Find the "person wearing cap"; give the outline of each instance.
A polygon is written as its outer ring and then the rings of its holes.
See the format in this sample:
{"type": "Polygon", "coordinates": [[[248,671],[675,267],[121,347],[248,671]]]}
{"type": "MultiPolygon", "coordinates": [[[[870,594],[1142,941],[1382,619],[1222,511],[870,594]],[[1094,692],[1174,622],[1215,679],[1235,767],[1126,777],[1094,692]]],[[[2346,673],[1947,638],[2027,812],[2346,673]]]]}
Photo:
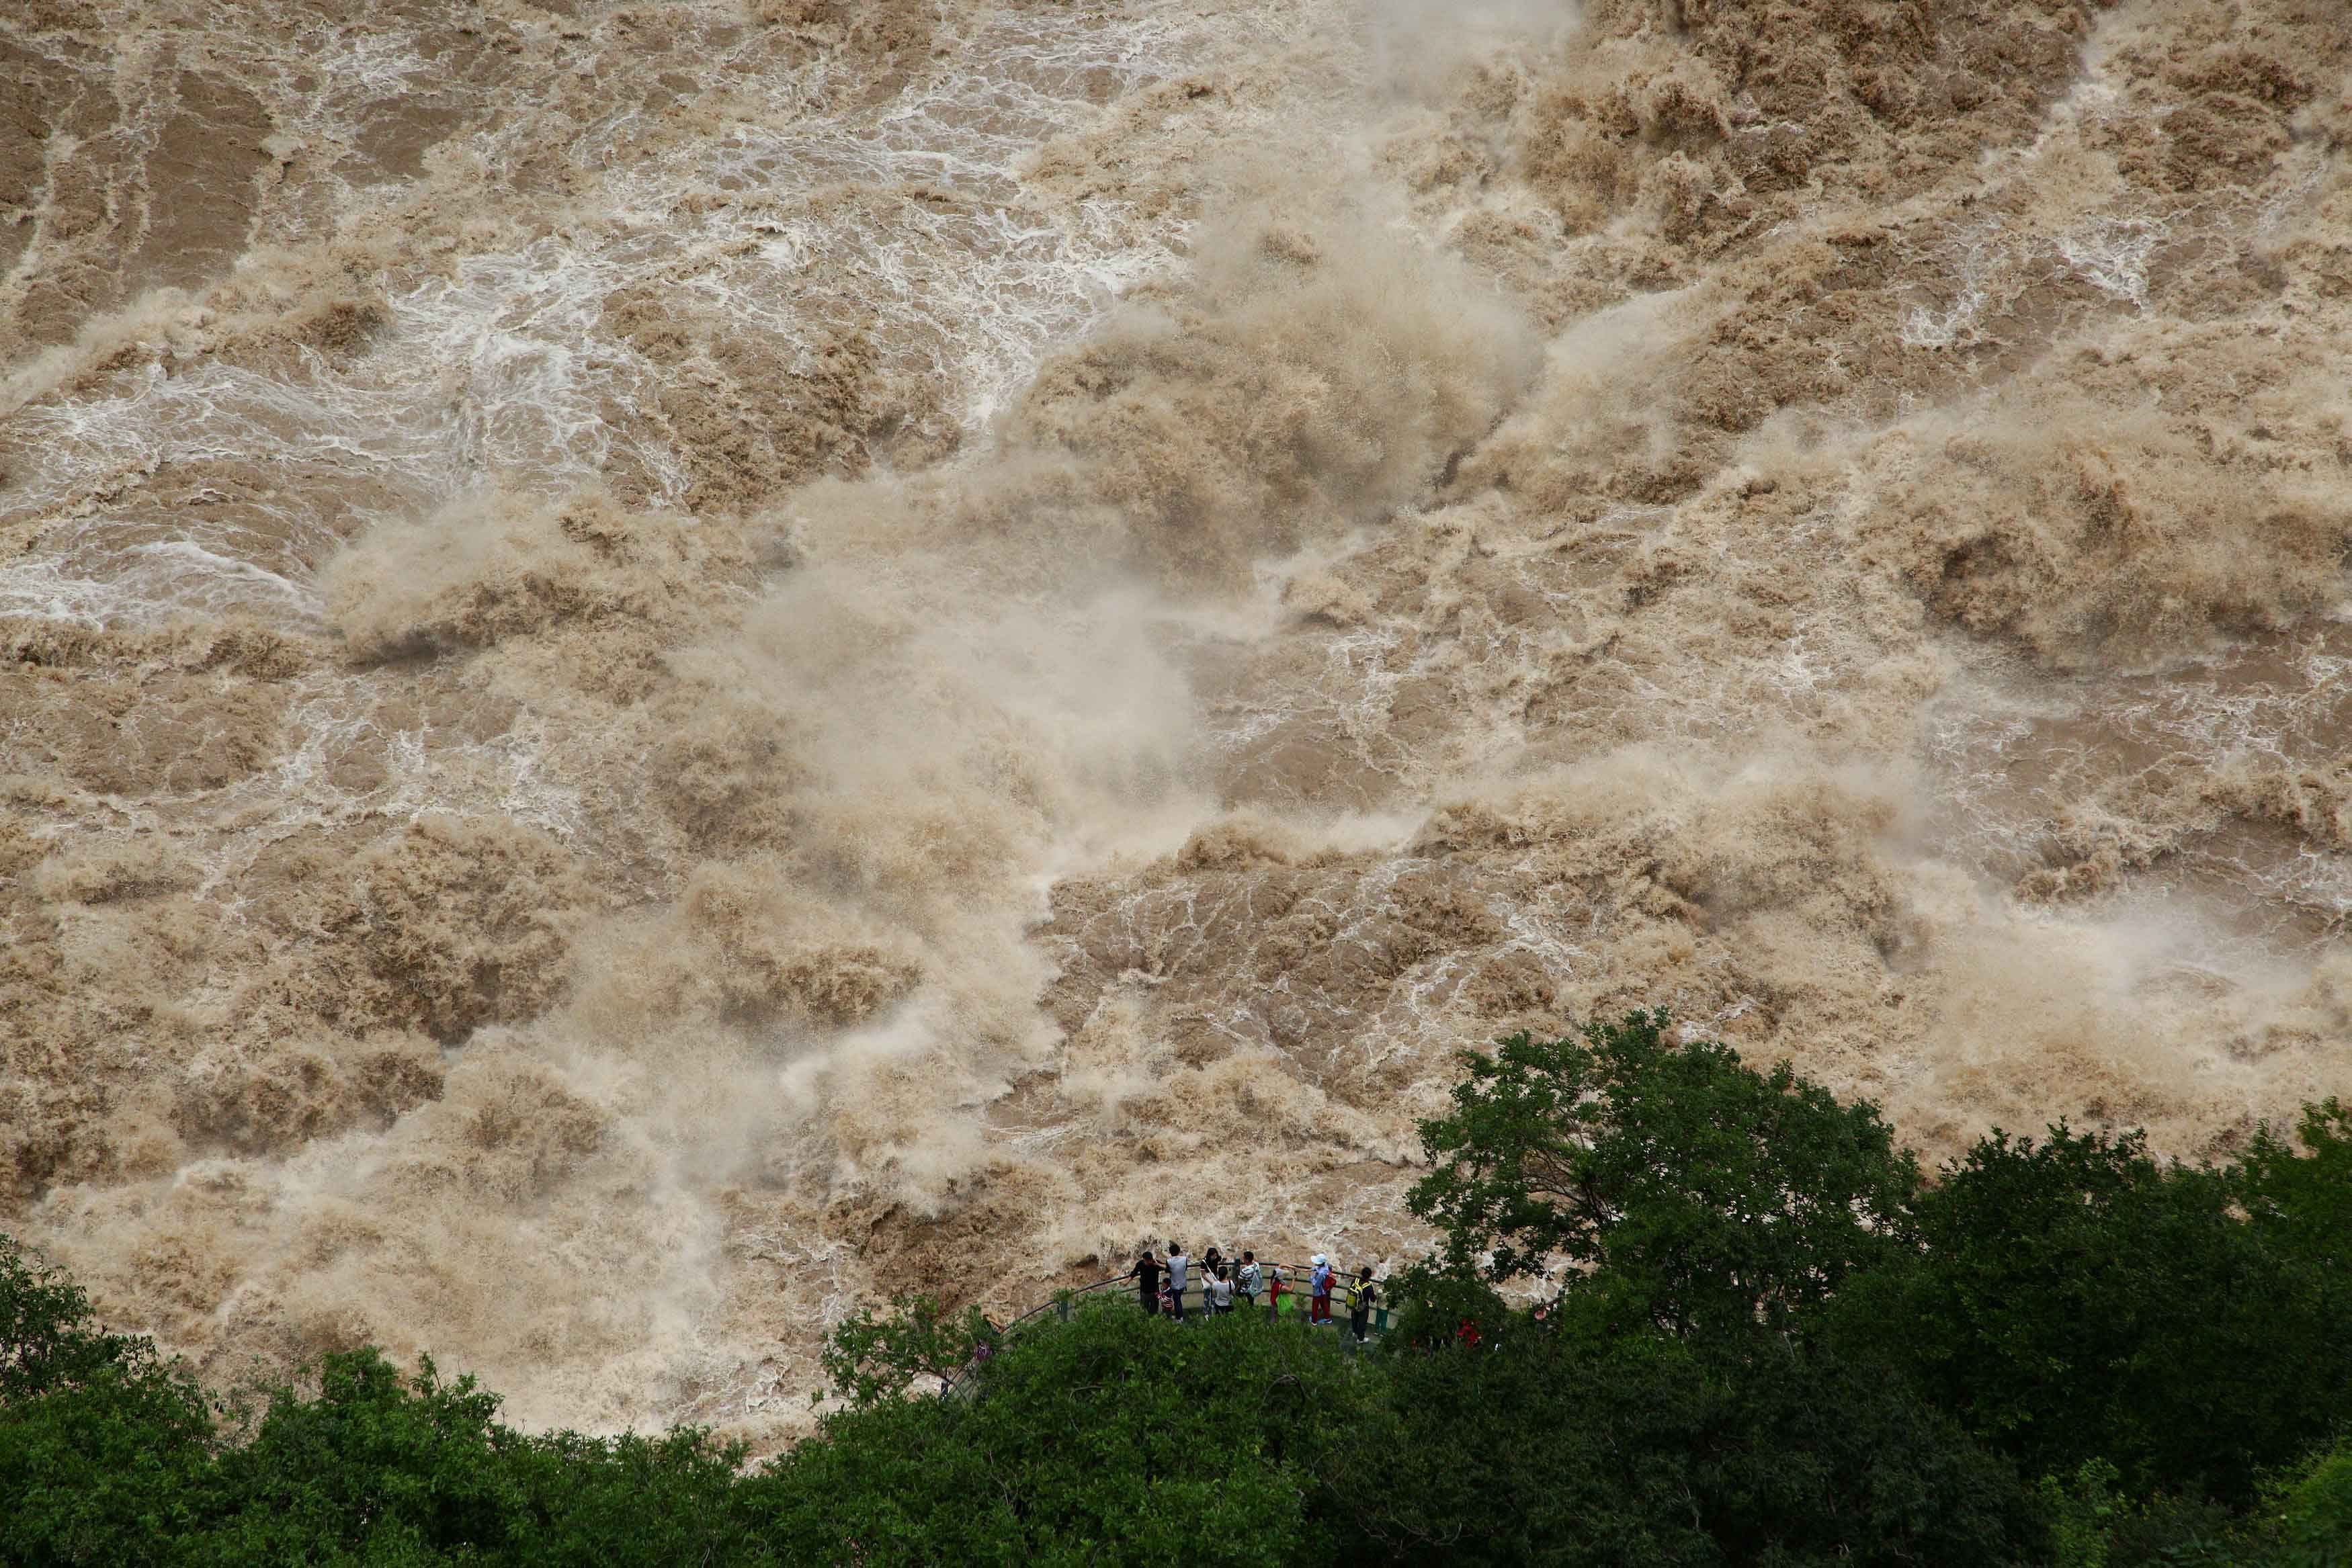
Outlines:
{"type": "Polygon", "coordinates": [[[1331,1297],[1333,1271],[1326,1255],[1318,1253],[1311,1258],[1310,1291],[1311,1301],[1309,1318],[1311,1323],[1328,1323],[1331,1320],[1331,1297]]]}

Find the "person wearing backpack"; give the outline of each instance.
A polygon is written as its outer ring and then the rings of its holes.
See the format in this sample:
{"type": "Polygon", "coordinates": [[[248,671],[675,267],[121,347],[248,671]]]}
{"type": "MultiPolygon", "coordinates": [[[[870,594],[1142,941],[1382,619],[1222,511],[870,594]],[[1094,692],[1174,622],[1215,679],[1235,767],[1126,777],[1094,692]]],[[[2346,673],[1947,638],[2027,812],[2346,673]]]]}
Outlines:
{"type": "Polygon", "coordinates": [[[1348,1296],[1350,1331],[1359,1343],[1364,1343],[1368,1338],[1370,1318],[1377,1295],[1372,1271],[1369,1267],[1360,1270],[1356,1282],[1349,1286],[1348,1296]]]}
{"type": "Polygon", "coordinates": [[[1255,1259],[1254,1251],[1245,1249],[1242,1255],[1242,1261],[1237,1282],[1238,1293],[1244,1305],[1253,1309],[1258,1304],[1258,1298],[1263,1287],[1263,1270],[1255,1259]]]}

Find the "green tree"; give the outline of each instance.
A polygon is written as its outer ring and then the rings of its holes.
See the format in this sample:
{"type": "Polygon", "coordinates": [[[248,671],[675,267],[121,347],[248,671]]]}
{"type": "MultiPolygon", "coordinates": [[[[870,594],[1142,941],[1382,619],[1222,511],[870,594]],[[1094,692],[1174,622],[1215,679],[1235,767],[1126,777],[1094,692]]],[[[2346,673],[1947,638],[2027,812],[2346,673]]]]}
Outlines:
{"type": "Polygon", "coordinates": [[[278,1389],[257,1422],[222,1424],[194,1382],[143,1339],[105,1332],[81,1291],[0,1237],[0,1564],[616,1563],[1233,1562],[1630,1564],[2072,1563],[2085,1568],[2352,1565],[2352,1444],[2338,1443],[2352,1399],[2346,1223],[2352,1218],[2352,1121],[2336,1103],[2307,1108],[2293,1141],[2263,1129],[2236,1166],[2190,1168],[2156,1160],[2137,1135],[1988,1136],[1925,1192],[1869,1106],[1843,1107],[1786,1070],[1757,1075],[1719,1045],[1669,1045],[1662,1015],[1638,1015],[1562,1041],[1506,1040],[1424,1131],[1433,1166],[1413,1202],[1446,1229],[1446,1250],[1394,1282],[1408,1324],[1375,1354],[1342,1355],[1335,1337],[1244,1315],[1181,1325],[1105,1302],[1010,1337],[920,1298],[848,1319],[828,1341],[824,1365],[845,1404],[801,1448],[745,1477],[742,1450],[684,1427],[657,1438],[518,1434],[473,1380],[401,1371],[372,1350],[325,1358],[312,1390],[278,1389]],[[1497,1287],[1570,1261],[1567,1285],[1537,1313],[1512,1310],[1497,1287]],[[952,1398],[919,1396],[923,1378],[959,1375],[952,1398]]]}
{"type": "Polygon", "coordinates": [[[1339,1557],[1349,1563],[1572,1565],[1576,1568],[1675,1568],[1725,1561],[1695,1500],[1694,1469],[1720,1414],[1702,1368],[1686,1349],[1662,1339],[1634,1340],[1603,1354],[1507,1317],[1484,1320],[1486,1337],[1475,1349],[1451,1343],[1380,1355],[1384,1412],[1355,1425],[1322,1470],[1315,1517],[1345,1544],[1339,1557]]]}
{"type": "Polygon", "coordinates": [[[1477,1270],[1497,1283],[1544,1273],[1557,1258],[1569,1265],[1567,1291],[1600,1298],[1612,1315],[1685,1335],[1762,1323],[1777,1326],[1831,1294],[1853,1272],[1883,1262],[1902,1246],[1916,1167],[1868,1103],[1842,1107],[1826,1091],[1798,1079],[1786,1063],[1759,1075],[1720,1043],[1670,1044],[1665,1013],[1634,1013],[1614,1023],[1590,1023],[1577,1039],[1538,1042],[1523,1034],[1503,1040],[1491,1057],[1465,1052],[1468,1078],[1454,1090],[1452,1112],[1420,1127],[1432,1170],[1409,1195],[1412,1211],[1445,1232],[1445,1266],[1456,1273],[1477,1270]]]}
{"type": "Polygon", "coordinates": [[[1244,1314],[1181,1325],[1110,1303],[1017,1334],[988,1361],[967,1396],[946,1399],[887,1395],[827,1417],[822,1435],[780,1459],[748,1487],[762,1533],[783,1561],[801,1563],[1201,1563],[1322,1561],[1323,1546],[1300,1531],[1315,1476],[1339,1435],[1365,1417],[1377,1375],[1301,1325],[1268,1324],[1244,1314]]]}
{"type": "Polygon", "coordinates": [[[2347,1439],[2305,1461],[2269,1491],[2266,1501],[2276,1544],[2271,1562],[2278,1568],[2352,1568],[2352,1439],[2347,1439]]]}
{"type": "Polygon", "coordinates": [[[85,1385],[93,1377],[140,1359],[141,1342],[96,1330],[87,1295],[67,1277],[31,1256],[12,1238],[0,1235],[0,1405],[12,1404],[57,1390],[85,1385]]]}
{"type": "Polygon", "coordinates": [[[699,1428],[677,1427],[656,1438],[630,1436],[602,1439],[567,1432],[530,1437],[500,1428],[495,1433],[493,1460],[508,1469],[519,1510],[502,1557],[519,1568],[596,1563],[602,1568],[669,1568],[676,1564],[761,1564],[773,1560],[757,1533],[738,1483],[745,1451],[739,1446],[714,1443],[699,1428]]]}
{"type": "Polygon", "coordinates": [[[2304,1106],[2294,1140],[2281,1137],[2265,1123],[2232,1171],[2231,1191],[2253,1229],[2273,1254],[2310,1270],[2310,1283],[2340,1311],[2352,1285],[2352,1112],[2334,1099],[2304,1106]]]}
{"type": "Polygon", "coordinates": [[[1725,1412],[1723,1435],[1703,1454],[1701,1495],[1709,1526],[1730,1563],[1994,1564],[2043,1561],[2043,1522],[2031,1493],[2010,1463],[1977,1442],[1959,1425],[1874,1368],[1774,1343],[1731,1366],[1716,1364],[1725,1412]]]}
{"type": "Polygon", "coordinates": [[[860,1408],[900,1396],[921,1377],[951,1382],[997,1334],[977,1306],[950,1313],[928,1295],[896,1295],[886,1313],[862,1307],[837,1324],[828,1335],[820,1357],[835,1396],[860,1408]]]}
{"type": "Polygon", "coordinates": [[[2052,1528],[2053,1568],[2107,1568],[2109,1534],[2127,1505],[2114,1490],[2120,1475],[2112,1464],[2097,1458],[2085,1461],[2069,1481],[2045,1475],[2037,1493],[2052,1528]]]}
{"type": "Polygon", "coordinates": [[[2074,1474],[2089,1460],[2113,1461],[2130,1496],[2205,1494],[2243,1504],[2263,1469],[2290,1461],[2327,1433],[2343,1410],[2347,1379],[2338,1335],[2307,1272],[2266,1246],[2263,1229],[2243,1221],[2231,1173],[2160,1164],[2137,1135],[2077,1134],[2062,1124],[2039,1142],[1997,1133],[1981,1141],[1914,1206],[1920,1249],[1899,1268],[1854,1283],[1835,1312],[1846,1353],[1882,1357],[1903,1369],[1931,1399],[2018,1458],[2030,1474],[2074,1474]]]}
{"type": "Polygon", "coordinates": [[[185,1554],[190,1562],[224,1565],[298,1563],[411,1563],[469,1561],[523,1565],[578,1563],[665,1565],[680,1563],[757,1563],[768,1560],[735,1493],[741,1448],[711,1444],[700,1430],[679,1427],[660,1438],[521,1435],[494,1420],[499,1399],[467,1377],[445,1382],[428,1357],[406,1375],[372,1349],[326,1357],[315,1397],[279,1389],[250,1441],[222,1456],[208,1529],[185,1554]]]}
{"type": "Polygon", "coordinates": [[[213,1432],[212,1414],[198,1386],[178,1365],[160,1361],[148,1339],[101,1331],[84,1293],[62,1276],[32,1260],[13,1239],[0,1235],[0,1557],[25,1565],[164,1563],[200,1515],[213,1432]]]}
{"type": "Polygon", "coordinates": [[[1389,1420],[1366,1422],[1328,1470],[1313,1511],[1345,1542],[1342,1561],[1615,1568],[1708,1563],[2011,1563],[2035,1556],[2042,1533],[2033,1500],[2009,1467],[1900,1386],[1768,1343],[1748,1342],[1756,1355],[1730,1358],[1655,1332],[1600,1340],[1538,1328],[1520,1313],[1482,1346],[1381,1355],[1389,1420]]]}
{"type": "MultiPolygon", "coordinates": [[[[1501,1294],[1480,1274],[1449,1269],[1442,1259],[1422,1259],[1395,1272],[1384,1287],[1391,1312],[1391,1328],[1381,1343],[1390,1349],[1427,1349],[1466,1343],[1492,1343],[1516,1316],[1501,1294]]],[[[1548,1315],[1545,1328],[1556,1327],[1556,1317],[1548,1315]]]]}
{"type": "Polygon", "coordinates": [[[428,1357],[408,1376],[372,1348],[325,1357],[315,1398],[278,1389],[250,1441],[224,1454],[220,1467],[218,1514],[202,1557],[220,1563],[425,1562],[461,1549],[498,1556],[514,1542],[525,1499],[523,1489],[495,1452],[493,1417],[499,1400],[467,1377],[444,1383],[428,1357]]]}

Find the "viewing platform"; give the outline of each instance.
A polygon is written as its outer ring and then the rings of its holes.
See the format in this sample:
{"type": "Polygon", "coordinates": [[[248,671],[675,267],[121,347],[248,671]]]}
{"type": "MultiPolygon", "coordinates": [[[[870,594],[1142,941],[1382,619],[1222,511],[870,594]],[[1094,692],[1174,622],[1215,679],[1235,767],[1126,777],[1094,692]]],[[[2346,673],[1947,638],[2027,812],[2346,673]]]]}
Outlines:
{"type": "MultiPolygon", "coordinates": [[[[1258,1314],[1269,1322],[1310,1318],[1313,1297],[1305,1286],[1310,1269],[1280,1264],[1278,1285],[1271,1276],[1276,1265],[1265,1265],[1270,1276],[1254,1302],[1236,1291],[1231,1306],[1219,1313],[1208,1304],[1199,1267],[1189,1271],[1181,1321],[1191,1322],[1222,1315],[1258,1314]]],[[[1045,1321],[1067,1322],[1076,1312],[1090,1306],[1122,1301],[1139,1312],[1143,1310],[1138,1278],[1132,1272],[1056,1292],[1053,1299],[996,1327],[992,1348],[1001,1346],[1014,1333],[1045,1321]]],[[[1335,1274],[1329,1319],[1315,1326],[1334,1329],[1344,1349],[1350,1353],[1388,1333],[1392,1325],[1391,1309],[1385,1303],[1375,1304],[1368,1314],[1361,1341],[1353,1334],[1343,1281],[1335,1274]]],[[[943,1396],[968,1386],[971,1373],[990,1357],[984,1354],[965,1365],[941,1390],[943,1396]]],[[[1156,1315],[1173,1316],[1164,1309],[1156,1315]]]]}

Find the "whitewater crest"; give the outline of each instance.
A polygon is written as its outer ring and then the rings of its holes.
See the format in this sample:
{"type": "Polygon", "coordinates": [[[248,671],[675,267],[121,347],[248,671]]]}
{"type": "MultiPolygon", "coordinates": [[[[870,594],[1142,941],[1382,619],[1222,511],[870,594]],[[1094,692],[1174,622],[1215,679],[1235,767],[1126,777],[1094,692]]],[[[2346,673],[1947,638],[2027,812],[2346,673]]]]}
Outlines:
{"type": "Polygon", "coordinates": [[[400,9],[103,0],[0,19],[0,1224],[68,1262],[106,1310],[227,1381],[366,1341],[482,1374],[520,1421],[612,1428],[690,1419],[771,1446],[803,1429],[823,1329],[856,1302],[912,1289],[1005,1309],[1175,1232],[1387,1268],[1423,1242],[1401,1199],[1463,1045],[1640,1004],[1884,1107],[1925,1155],[2063,1114],[2199,1157],[2346,1085],[2352,1052],[2352,35],[2323,0],[2028,0],[2000,6],[1714,0],[1077,6],[939,0],[426,0],[400,9]]]}

